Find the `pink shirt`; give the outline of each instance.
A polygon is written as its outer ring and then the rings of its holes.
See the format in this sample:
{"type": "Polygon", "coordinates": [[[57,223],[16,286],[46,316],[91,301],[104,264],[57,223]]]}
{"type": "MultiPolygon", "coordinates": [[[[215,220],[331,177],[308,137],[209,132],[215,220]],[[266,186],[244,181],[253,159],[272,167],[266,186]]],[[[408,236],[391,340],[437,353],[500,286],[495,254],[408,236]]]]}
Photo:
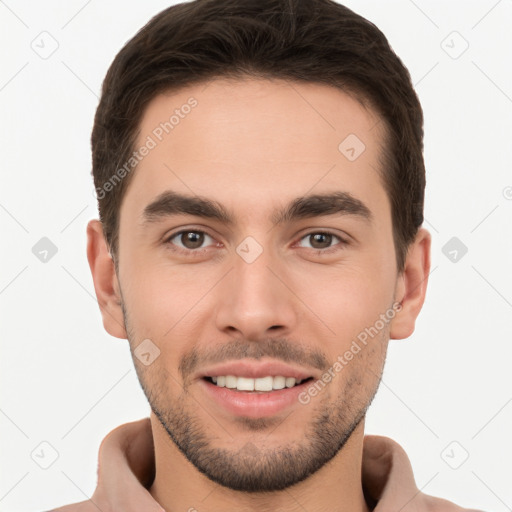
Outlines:
{"type": "MultiPolygon", "coordinates": [[[[122,425],[108,434],[102,442],[99,451],[98,478],[97,487],[91,499],[55,509],[50,512],[98,512],[99,509],[111,512],[163,512],[164,510],[153,498],[144,485],[149,487],[154,477],[154,459],[152,434],[149,417],[141,420],[122,425]]],[[[409,512],[483,512],[480,510],[462,508],[449,501],[427,495],[419,491],[415,482],[410,461],[405,451],[398,443],[387,437],[367,434],[364,438],[362,468],[362,480],[369,508],[375,512],[388,512],[392,511],[409,512]]]]}

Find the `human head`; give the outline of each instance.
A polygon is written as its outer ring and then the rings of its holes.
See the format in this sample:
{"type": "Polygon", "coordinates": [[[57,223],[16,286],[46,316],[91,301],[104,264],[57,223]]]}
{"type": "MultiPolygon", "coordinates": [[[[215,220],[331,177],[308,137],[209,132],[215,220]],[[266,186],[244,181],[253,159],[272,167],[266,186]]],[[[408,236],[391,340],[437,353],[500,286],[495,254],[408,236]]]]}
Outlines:
{"type": "Polygon", "coordinates": [[[390,47],[385,35],[373,24],[344,6],[329,0],[300,1],[266,0],[255,2],[232,0],[197,0],[170,7],[156,15],[122,48],[111,65],[103,83],[102,94],[96,113],[91,143],[94,181],[98,197],[99,211],[106,238],[116,265],[118,260],[119,213],[122,200],[136,170],[137,160],[130,160],[135,150],[135,140],[144,109],[159,92],[177,90],[189,85],[222,77],[278,78],[333,85],[350,94],[363,104],[377,111],[387,131],[379,172],[392,206],[393,233],[398,271],[402,271],[407,250],[423,220],[425,177],[423,154],[423,114],[408,71],[390,47]]]}
{"type": "MultiPolygon", "coordinates": [[[[129,340],[138,376],[155,416],[184,456],[211,479],[233,489],[256,492],[283,489],[318,471],[344,447],[355,431],[360,437],[362,421],[380,381],[388,339],[408,337],[423,301],[429,265],[429,238],[418,230],[422,204],[421,111],[406,71],[374,26],[336,3],[324,2],[296,5],[295,19],[277,4],[214,1],[178,5],[154,18],[120,53],[107,74],[93,133],[94,163],[111,157],[111,166],[97,182],[105,240],[99,237],[98,224],[90,225],[88,255],[107,332],[129,340]],[[205,366],[238,360],[290,362],[317,380],[332,367],[336,374],[331,383],[301,409],[296,403],[291,420],[280,413],[270,416],[231,416],[205,399],[205,366]],[[188,220],[200,218],[207,235],[218,241],[214,247],[177,251],[170,234],[184,209],[188,220]],[[160,139],[123,178],[106,189],[101,186],[173,113],[177,126],[160,139]],[[347,238],[330,252],[295,245],[300,228],[327,225],[335,238],[345,231],[347,238]],[[329,218],[326,199],[302,201],[305,195],[334,193],[342,188],[364,202],[345,202],[347,216],[329,218]],[[349,133],[365,143],[365,150],[351,162],[337,148],[349,133]],[[261,250],[252,261],[244,260],[238,250],[248,234],[261,250]],[[136,352],[148,341],[160,354],[148,365],[142,363],[136,352]],[[397,237],[407,224],[412,245],[402,253],[395,251],[397,237]],[[350,343],[366,330],[374,333],[364,347],[350,343]],[[311,40],[299,47],[286,38],[288,32],[303,41],[309,30],[311,40]],[[399,178],[396,191],[385,179],[394,167],[399,178]],[[159,197],[169,189],[187,198],[159,197]],[[275,219],[286,203],[292,205],[278,223],[275,219]],[[115,259],[116,273],[105,250],[107,243],[115,259]],[[405,302],[397,316],[391,311],[396,302],[405,302]],[[166,50],[168,43],[178,45],[177,55],[166,50]],[[391,147],[403,165],[393,164],[391,147]],[[354,38],[342,44],[342,33],[354,38]],[[343,76],[333,74],[340,67],[346,71],[343,76]],[[375,62],[363,58],[373,51],[375,62]],[[321,28],[331,28],[331,40],[321,28]],[[220,19],[205,22],[206,14],[220,19]],[[231,32],[245,26],[247,33],[231,32]],[[323,214],[309,219],[313,210],[323,214]]],[[[169,446],[157,443],[156,460],[169,446]]]]}

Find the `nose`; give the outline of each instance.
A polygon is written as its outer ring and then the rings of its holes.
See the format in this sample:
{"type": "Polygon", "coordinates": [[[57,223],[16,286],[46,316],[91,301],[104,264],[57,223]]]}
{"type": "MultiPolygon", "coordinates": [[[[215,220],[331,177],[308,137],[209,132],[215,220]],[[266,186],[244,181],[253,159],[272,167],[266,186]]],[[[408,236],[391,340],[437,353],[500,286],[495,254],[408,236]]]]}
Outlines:
{"type": "Polygon", "coordinates": [[[250,263],[235,253],[233,257],[233,263],[234,267],[219,284],[216,321],[218,329],[222,332],[251,341],[259,341],[272,336],[285,336],[294,330],[297,322],[300,303],[291,291],[293,287],[285,270],[278,260],[270,254],[271,250],[264,250],[256,260],[250,263]]]}

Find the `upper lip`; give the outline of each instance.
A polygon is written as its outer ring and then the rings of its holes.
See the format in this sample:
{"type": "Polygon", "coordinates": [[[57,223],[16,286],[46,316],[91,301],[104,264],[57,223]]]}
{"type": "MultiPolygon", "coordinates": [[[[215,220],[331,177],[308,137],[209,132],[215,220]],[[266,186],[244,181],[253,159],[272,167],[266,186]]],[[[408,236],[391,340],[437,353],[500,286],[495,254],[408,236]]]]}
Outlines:
{"type": "Polygon", "coordinates": [[[233,375],[238,377],[253,378],[260,378],[268,376],[277,376],[292,377],[298,380],[302,380],[314,376],[314,371],[273,360],[269,361],[258,362],[247,360],[238,360],[210,366],[204,369],[198,374],[198,378],[233,375]]]}

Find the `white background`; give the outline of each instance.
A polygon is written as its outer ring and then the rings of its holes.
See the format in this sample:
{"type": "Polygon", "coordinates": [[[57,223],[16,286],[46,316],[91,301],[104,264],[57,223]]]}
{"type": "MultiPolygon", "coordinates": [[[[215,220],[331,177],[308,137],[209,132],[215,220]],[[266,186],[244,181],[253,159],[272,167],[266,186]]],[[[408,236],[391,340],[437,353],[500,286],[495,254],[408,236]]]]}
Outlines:
{"type": "MultiPolygon", "coordinates": [[[[115,54],[136,31],[169,3],[155,0],[128,4],[120,0],[24,1],[0,1],[0,44],[3,49],[0,76],[1,161],[0,216],[2,240],[0,283],[1,338],[1,457],[0,510],[38,511],[89,498],[95,487],[98,446],[102,438],[116,425],[149,415],[149,407],[137,381],[126,341],[114,339],[104,332],[85,253],[87,220],[97,216],[92,180],[89,140],[101,82],[115,54]],[[48,470],[41,469],[30,456],[43,440],[51,444],[60,456],[48,470]],[[59,43],[57,51],[44,60],[31,47],[45,30],[59,43]],[[31,248],[44,236],[57,246],[57,254],[45,264],[35,257],[31,248]]],[[[510,365],[512,353],[512,58],[512,1],[354,1],[345,4],[380,27],[410,71],[425,112],[425,156],[427,171],[425,225],[433,235],[432,268],[426,302],[410,339],[391,342],[381,387],[367,417],[367,433],[386,435],[400,442],[410,457],[419,489],[464,506],[499,512],[512,509],[512,440],[512,390],[510,365]],[[441,250],[454,235],[468,247],[468,252],[454,264],[441,250]],[[440,453],[455,440],[448,450],[453,466],[467,450],[469,457],[458,469],[451,469],[440,453]],[[464,39],[470,47],[457,58],[451,58],[464,48],[464,39]]]]}

